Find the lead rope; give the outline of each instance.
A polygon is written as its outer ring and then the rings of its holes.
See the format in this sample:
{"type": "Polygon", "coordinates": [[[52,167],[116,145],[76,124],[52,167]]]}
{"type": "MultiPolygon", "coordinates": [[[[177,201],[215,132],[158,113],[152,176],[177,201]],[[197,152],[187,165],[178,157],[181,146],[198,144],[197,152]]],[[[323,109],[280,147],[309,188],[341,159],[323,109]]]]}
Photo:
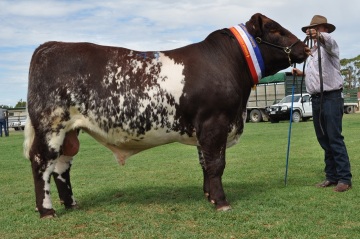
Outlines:
{"type": "MultiPolygon", "coordinates": [[[[288,143],[286,159],[285,180],[284,178],[285,186],[287,186],[288,170],[289,161],[290,143],[292,124],[293,103],[294,99],[294,89],[295,81],[297,77],[296,72],[293,77],[292,92],[292,97],[290,115],[290,122],[288,134],[288,143]]],[[[320,102],[320,108],[319,121],[321,130],[324,135],[324,133],[323,128],[321,122],[321,115],[323,99],[323,84],[322,67],[321,62],[320,41],[320,34],[321,33],[317,32],[317,39],[318,55],[320,82],[320,91],[321,95],[320,102]]],[[[305,73],[306,59],[303,64],[303,74],[301,80],[300,87],[300,91],[301,97],[302,99],[302,94],[303,88],[302,90],[303,82],[305,77],[305,73]]],[[[309,45],[309,37],[306,37],[304,41],[303,42],[307,45],[309,45]]],[[[310,34],[310,48],[312,48],[313,42],[310,34]]],[[[294,63],[294,68],[296,68],[296,63],[294,63]]],[[[290,65],[291,67],[291,63],[290,61],[290,65]]],[[[303,103],[302,101],[302,105],[303,107],[303,103]]]]}
{"type": "MultiPolygon", "coordinates": [[[[323,128],[321,120],[322,111],[323,99],[323,77],[322,70],[321,55],[321,51],[320,36],[320,32],[317,31],[316,37],[318,50],[318,65],[319,69],[320,85],[320,103],[319,120],[319,124],[321,131],[323,135],[325,134],[323,128]]],[[[310,34],[310,48],[312,48],[313,44],[313,40],[310,34]]],[[[304,63],[303,69],[304,75],[303,73],[302,81],[303,81],[305,73],[305,66],[306,60],[304,63]]],[[[308,43],[308,38],[306,38],[306,39],[308,43]]]]}
{"type": "MultiPolygon", "coordinates": [[[[316,40],[317,40],[318,54],[318,65],[319,69],[320,85],[320,104],[319,121],[319,125],[323,135],[325,134],[323,128],[321,120],[322,111],[323,97],[323,77],[322,70],[321,55],[320,32],[317,31],[316,40]]],[[[310,48],[312,48],[313,44],[313,40],[310,34],[310,37],[308,37],[305,38],[304,42],[307,46],[309,43],[309,38],[310,38],[310,48]]],[[[303,75],[301,81],[301,95],[302,93],[302,86],[305,75],[305,69],[306,61],[305,59],[303,66],[303,75]]]]}
{"type": "MultiPolygon", "coordinates": [[[[295,84],[295,80],[297,76],[296,73],[293,75],[292,92],[291,106],[290,111],[290,120],[288,132],[288,143],[287,147],[286,162],[285,176],[284,180],[285,186],[287,186],[288,168],[289,162],[290,144],[291,140],[290,142],[292,127],[292,120],[293,110],[294,94],[295,84]]],[[[294,68],[296,67],[296,63],[294,63],[294,68]]],[[[291,64],[290,65],[291,67],[291,64]]]]}
{"type": "Polygon", "coordinates": [[[320,46],[321,48],[320,39],[320,34],[317,30],[317,38],[318,56],[318,64],[319,68],[320,84],[320,104],[319,121],[319,125],[323,135],[325,134],[323,128],[321,118],[322,113],[323,97],[323,79],[322,68],[321,51],[320,46]]]}

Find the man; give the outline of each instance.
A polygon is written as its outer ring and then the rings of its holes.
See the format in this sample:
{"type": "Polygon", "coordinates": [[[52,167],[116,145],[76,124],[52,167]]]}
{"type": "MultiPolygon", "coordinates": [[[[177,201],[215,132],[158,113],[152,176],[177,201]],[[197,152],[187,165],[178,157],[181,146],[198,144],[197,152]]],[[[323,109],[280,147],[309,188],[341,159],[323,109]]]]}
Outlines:
{"type": "Polygon", "coordinates": [[[2,128],[4,128],[5,137],[6,136],[8,136],[8,130],[7,126],[6,117],[7,110],[5,109],[0,108],[0,137],[2,137],[2,128]]]}
{"type": "Polygon", "coordinates": [[[340,73],[339,49],[337,43],[330,34],[336,29],[334,25],[327,22],[326,18],[316,14],[312,19],[310,25],[303,27],[302,30],[308,37],[314,40],[314,44],[311,50],[311,56],[307,59],[305,72],[304,73],[294,67],[293,72],[299,75],[305,75],[305,82],[307,91],[312,95],[313,123],[318,142],[324,150],[325,160],[325,172],[326,180],[316,185],[319,187],[327,187],[336,185],[333,191],[342,192],[349,190],[352,185],[352,175],[350,171],[350,163],[347,151],[342,134],[342,121],[344,100],[342,95],[343,79],[340,73]],[[319,65],[318,50],[321,54],[321,69],[319,65]],[[323,83],[321,83],[320,71],[322,73],[323,83]],[[320,42],[317,42],[318,33],[320,42]]]}

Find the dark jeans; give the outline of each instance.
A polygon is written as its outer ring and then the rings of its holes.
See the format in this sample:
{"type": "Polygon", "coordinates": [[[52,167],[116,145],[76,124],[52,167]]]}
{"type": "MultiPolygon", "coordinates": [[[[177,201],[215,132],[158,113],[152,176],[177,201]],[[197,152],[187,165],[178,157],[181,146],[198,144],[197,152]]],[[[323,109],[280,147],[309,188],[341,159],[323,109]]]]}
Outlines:
{"type": "Polygon", "coordinates": [[[340,182],[351,185],[351,181],[352,175],[350,171],[350,163],[346,148],[342,134],[342,127],[343,107],[344,101],[341,91],[333,91],[329,92],[324,92],[323,101],[320,114],[320,108],[321,100],[320,96],[312,96],[313,122],[318,142],[325,151],[325,171],[326,179],[332,182],[340,182]],[[321,129],[322,126],[323,132],[321,129]]]}
{"type": "Polygon", "coordinates": [[[8,136],[9,135],[7,126],[6,121],[5,119],[0,119],[0,137],[2,137],[2,128],[4,128],[5,137],[6,136],[8,136]]]}

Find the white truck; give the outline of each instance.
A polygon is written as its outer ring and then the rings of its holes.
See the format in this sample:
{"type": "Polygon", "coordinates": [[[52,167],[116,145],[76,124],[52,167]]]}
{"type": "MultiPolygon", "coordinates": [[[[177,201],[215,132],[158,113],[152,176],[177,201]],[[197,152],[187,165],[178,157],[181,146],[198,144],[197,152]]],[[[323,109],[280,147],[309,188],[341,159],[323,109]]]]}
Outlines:
{"type": "MultiPolygon", "coordinates": [[[[312,117],[312,107],[311,96],[307,92],[302,94],[295,94],[294,97],[293,107],[292,120],[294,122],[306,121],[312,117]]],[[[266,107],[266,112],[269,116],[269,120],[273,123],[277,123],[281,120],[289,120],[290,118],[291,103],[292,95],[288,95],[282,99],[279,103],[266,107]]],[[[344,101],[344,113],[348,114],[353,113],[358,110],[357,89],[346,89],[343,91],[344,101]],[[355,92],[355,98],[353,97],[355,92]]]]}
{"type": "Polygon", "coordinates": [[[24,107],[20,107],[18,108],[12,108],[8,109],[8,127],[11,128],[12,128],[17,131],[20,130],[24,130],[26,118],[27,116],[26,108],[24,107]]]}
{"type": "Polygon", "coordinates": [[[282,99],[279,103],[272,105],[266,108],[266,111],[269,116],[271,123],[277,123],[281,120],[289,120],[291,113],[291,104],[293,109],[292,116],[292,122],[301,122],[299,120],[306,121],[312,117],[312,109],[311,96],[307,93],[303,93],[305,94],[300,94],[288,95],[282,99]],[[292,105],[292,98],[294,100],[292,105]]]}

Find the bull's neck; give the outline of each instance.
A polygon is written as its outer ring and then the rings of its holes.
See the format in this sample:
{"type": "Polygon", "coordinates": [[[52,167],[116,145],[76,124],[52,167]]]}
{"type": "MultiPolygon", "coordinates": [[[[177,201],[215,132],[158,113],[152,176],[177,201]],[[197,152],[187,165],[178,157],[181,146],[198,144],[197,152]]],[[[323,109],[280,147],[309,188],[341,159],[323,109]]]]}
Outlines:
{"type": "Polygon", "coordinates": [[[254,82],[256,85],[259,81],[264,75],[264,69],[265,69],[263,60],[261,54],[260,50],[254,38],[248,33],[244,24],[240,24],[230,28],[231,32],[233,33],[237,40],[245,56],[246,60],[248,66],[254,82]]]}

